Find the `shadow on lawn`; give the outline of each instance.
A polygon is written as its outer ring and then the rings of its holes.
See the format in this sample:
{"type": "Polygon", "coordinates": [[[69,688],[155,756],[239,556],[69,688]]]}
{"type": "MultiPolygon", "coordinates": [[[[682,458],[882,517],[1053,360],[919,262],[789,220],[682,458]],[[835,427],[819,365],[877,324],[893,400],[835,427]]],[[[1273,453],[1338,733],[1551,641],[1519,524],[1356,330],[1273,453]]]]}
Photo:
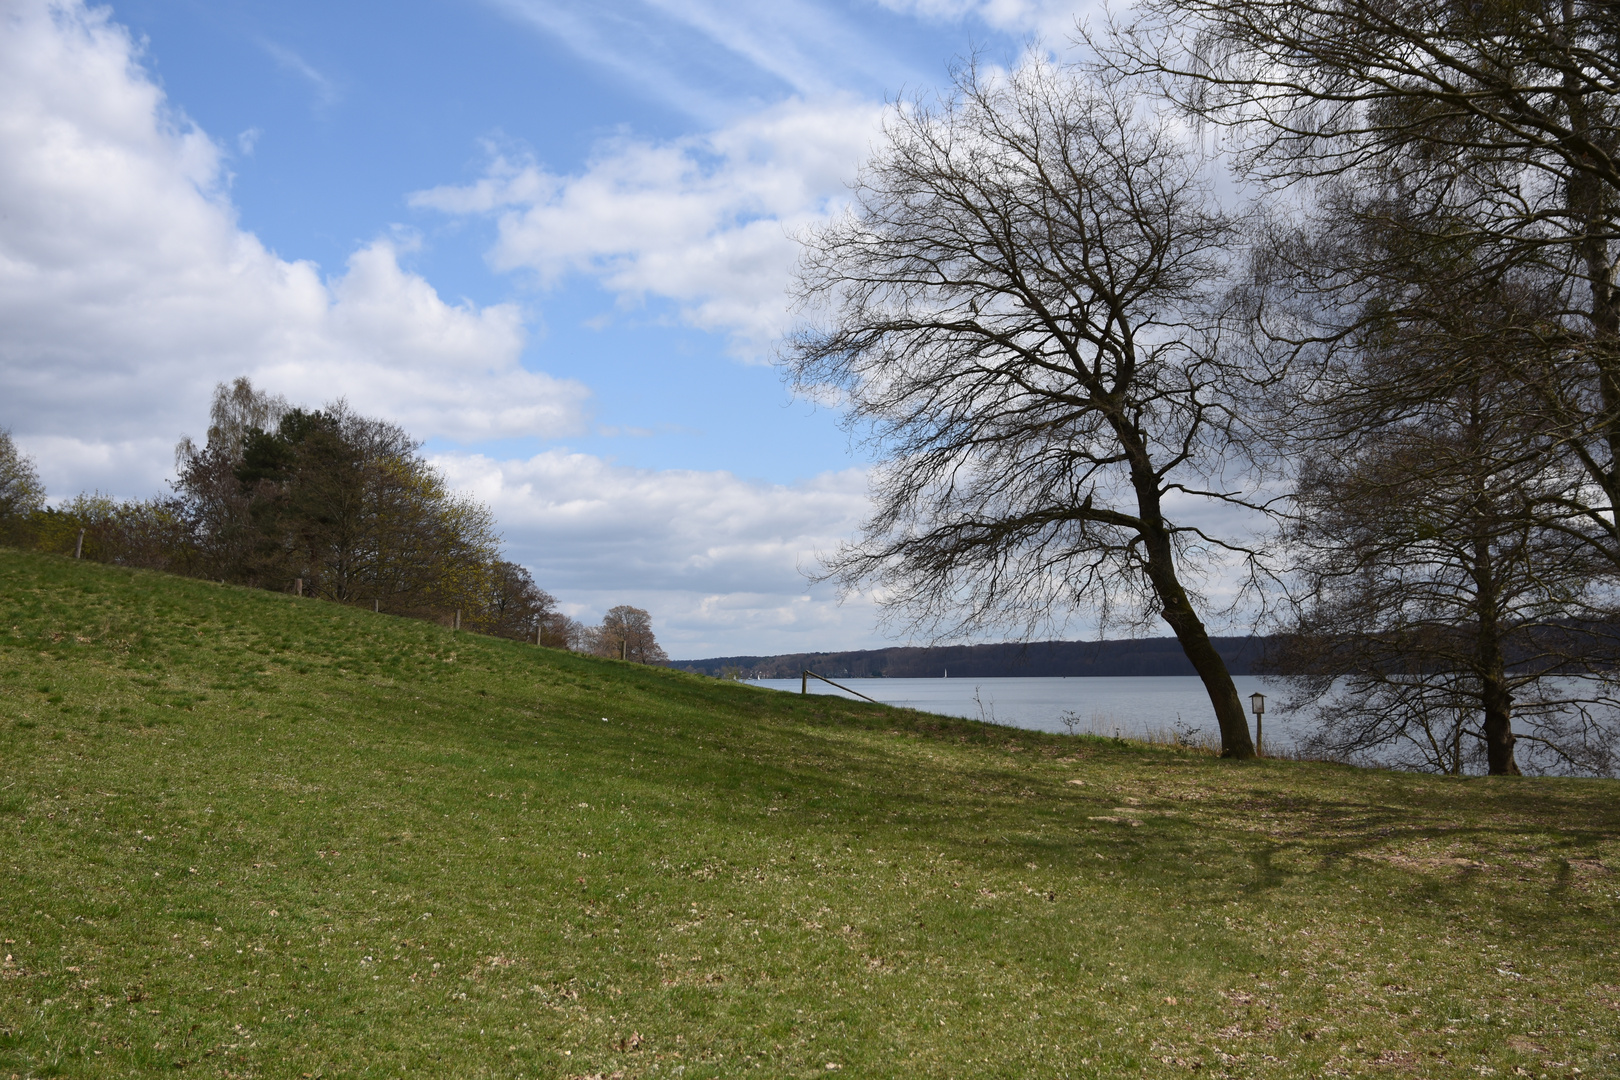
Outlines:
{"type": "MultiPolygon", "coordinates": [[[[889,709],[851,710],[848,725],[907,737],[898,742],[821,740],[819,765],[803,772],[783,763],[782,776],[801,788],[807,783],[839,787],[842,772],[881,778],[882,790],[841,789],[844,817],[881,812],[897,823],[926,829],[965,858],[1015,868],[1027,862],[1078,868],[1097,856],[1130,864],[1134,876],[1169,887],[1198,890],[1212,900],[1259,899],[1309,875],[1398,892],[1417,890],[1445,911],[1488,901],[1505,921],[1555,928],[1570,898],[1612,872],[1598,860],[1600,848],[1620,832],[1620,809],[1614,781],[1555,778],[1447,778],[1314,763],[1232,763],[1193,752],[998,728],[889,709]],[[962,762],[950,786],[919,785],[898,749],[932,740],[1006,755],[962,762]],[[1078,762],[1093,779],[1090,787],[1068,786],[1078,762]]],[[[843,716],[815,716],[812,731],[836,728],[843,716]]]]}

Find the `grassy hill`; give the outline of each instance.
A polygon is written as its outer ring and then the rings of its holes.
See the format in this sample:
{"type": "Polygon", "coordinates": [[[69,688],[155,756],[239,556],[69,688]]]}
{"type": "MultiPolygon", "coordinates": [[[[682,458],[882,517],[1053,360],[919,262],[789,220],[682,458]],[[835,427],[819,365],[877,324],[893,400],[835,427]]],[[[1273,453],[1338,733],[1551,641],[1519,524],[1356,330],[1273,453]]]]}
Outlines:
{"type": "Polygon", "coordinates": [[[1620,1075],[1619,790],[1613,781],[1441,779],[1281,761],[1236,765],[1198,753],[1015,731],[823,697],[802,698],[676,672],[589,659],[285,596],[0,550],[0,1077],[179,1075],[293,1077],[1043,1076],[1620,1075]]]}

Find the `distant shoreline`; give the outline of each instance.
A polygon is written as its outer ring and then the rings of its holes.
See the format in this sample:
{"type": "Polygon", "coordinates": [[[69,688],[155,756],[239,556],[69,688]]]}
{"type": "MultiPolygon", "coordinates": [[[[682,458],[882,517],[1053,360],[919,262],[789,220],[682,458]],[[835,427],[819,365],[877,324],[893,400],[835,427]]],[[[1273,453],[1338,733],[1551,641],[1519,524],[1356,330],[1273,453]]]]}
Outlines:
{"type": "MultiPolygon", "coordinates": [[[[1107,677],[1196,675],[1175,638],[1164,637],[1097,641],[1056,641],[927,647],[912,647],[754,656],[736,656],[670,661],[671,668],[717,676],[734,673],[753,678],[797,678],[804,669],[835,678],[940,678],[948,672],[950,678],[1033,677],[1107,677]]],[[[1252,675],[1266,647],[1267,637],[1212,637],[1232,675],[1252,675]]]]}

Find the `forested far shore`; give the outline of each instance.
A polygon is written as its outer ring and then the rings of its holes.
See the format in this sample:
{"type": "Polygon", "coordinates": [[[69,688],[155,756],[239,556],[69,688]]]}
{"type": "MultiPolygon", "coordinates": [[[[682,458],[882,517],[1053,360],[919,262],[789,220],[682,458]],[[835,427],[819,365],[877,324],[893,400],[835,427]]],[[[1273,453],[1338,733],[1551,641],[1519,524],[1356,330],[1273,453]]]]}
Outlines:
{"type": "MultiPolygon", "coordinates": [[[[1076,677],[1191,676],[1197,673],[1174,637],[1089,641],[1052,641],[801,653],[772,656],[739,656],[673,661],[671,667],[718,677],[761,678],[797,678],[804,669],[830,677],[930,678],[944,676],[970,678],[1019,677],[1076,677]]],[[[1256,674],[1268,638],[1251,636],[1211,638],[1232,675],[1256,674]]]]}

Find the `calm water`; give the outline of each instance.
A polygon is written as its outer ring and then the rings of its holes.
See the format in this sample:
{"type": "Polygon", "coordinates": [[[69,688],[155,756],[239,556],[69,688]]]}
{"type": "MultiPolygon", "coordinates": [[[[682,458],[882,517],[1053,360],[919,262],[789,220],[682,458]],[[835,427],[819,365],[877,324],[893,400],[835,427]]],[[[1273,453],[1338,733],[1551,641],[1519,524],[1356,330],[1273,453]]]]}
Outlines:
{"type": "MultiPolygon", "coordinates": [[[[1207,693],[1197,676],[1161,676],[1153,677],[1039,677],[892,679],[845,679],[837,680],[878,701],[948,715],[987,720],[1024,728],[1056,732],[1066,730],[1061,719],[1066,712],[1078,716],[1079,730],[1101,734],[1140,735],[1150,731],[1170,731],[1179,726],[1200,729],[1204,735],[1216,736],[1217,729],[1207,693]]],[[[1252,692],[1266,693],[1275,706],[1274,690],[1259,677],[1237,676],[1233,680],[1246,708],[1252,692]]],[[[1286,725],[1268,712],[1267,742],[1277,746],[1286,736],[1286,725]]],[[[800,680],[758,680],[753,684],[798,694],[800,680]]],[[[811,692],[845,696],[832,687],[811,679],[811,692]]]]}

